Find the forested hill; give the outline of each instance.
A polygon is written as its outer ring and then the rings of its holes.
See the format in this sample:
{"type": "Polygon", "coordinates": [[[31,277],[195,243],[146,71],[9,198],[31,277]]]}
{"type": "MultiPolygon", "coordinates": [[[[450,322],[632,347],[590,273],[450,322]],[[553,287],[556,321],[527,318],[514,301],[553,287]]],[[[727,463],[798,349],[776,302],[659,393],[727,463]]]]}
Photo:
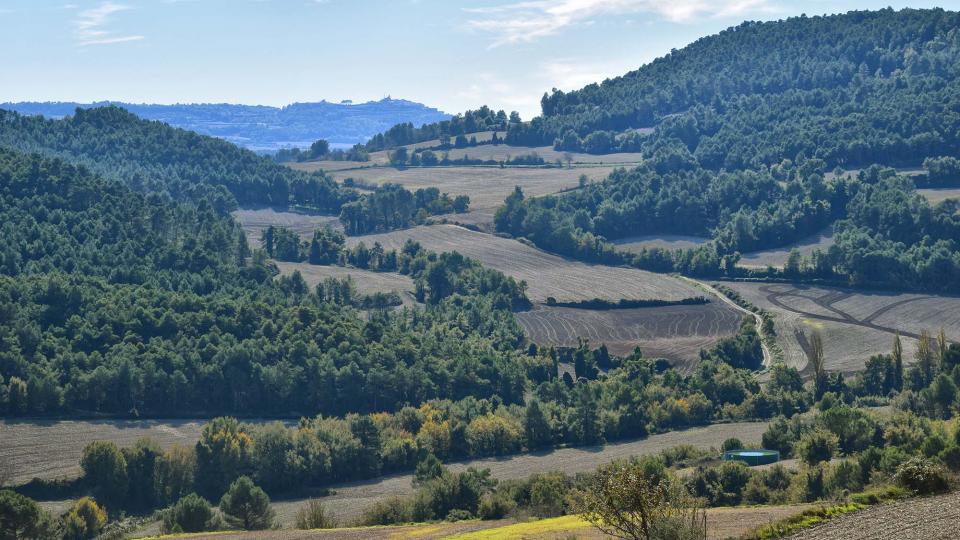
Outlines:
{"type": "MultiPolygon", "coordinates": [[[[567,93],[555,90],[542,99],[543,116],[512,127],[506,142],[514,144],[551,144],[567,149],[578,149],[591,134],[607,140],[628,129],[657,126],[656,133],[643,144],[647,150],[668,142],[680,141],[705,168],[743,168],[795,159],[800,152],[826,160],[828,165],[889,164],[919,163],[925,155],[954,153],[958,150],[960,49],[960,14],[938,10],[886,10],[819,17],[801,17],[775,22],[748,22],[696,42],[625,75],[567,93]]],[[[594,141],[592,151],[610,151],[594,141]]]]}
{"type": "Polygon", "coordinates": [[[356,196],[352,192],[343,190],[321,173],[308,174],[295,171],[222,140],[175,128],[161,122],[144,120],[120,108],[111,106],[94,109],[77,109],[73,115],[60,119],[49,119],[0,110],[0,146],[24,152],[34,152],[80,164],[105,177],[122,180],[136,190],[166,193],[178,200],[196,200],[206,198],[222,211],[239,203],[284,206],[292,203],[323,210],[338,211],[342,203],[356,196]]]}
{"type": "Polygon", "coordinates": [[[95,108],[111,105],[119,106],[145,119],[162,121],[173,126],[220,138],[255,151],[272,151],[292,147],[305,148],[318,139],[325,139],[336,145],[351,145],[364,142],[371,137],[397,124],[408,123],[418,126],[447,119],[448,115],[437,109],[416,102],[389,98],[357,104],[320,102],[310,103],[295,103],[281,108],[265,106],[227,104],[178,104],[172,105],[138,104],[116,102],[87,104],[58,102],[32,102],[0,104],[0,108],[17,111],[23,114],[57,118],[73,115],[76,108],[95,108]]]}
{"type": "Polygon", "coordinates": [[[954,201],[933,205],[918,195],[912,180],[898,179],[892,167],[926,167],[931,174],[915,178],[927,186],[955,187],[960,180],[960,95],[960,14],[941,10],[887,10],[763,23],[746,23],[693,44],[626,75],[570,93],[554,92],[543,98],[543,117],[508,127],[506,142],[513,144],[553,144],[556,149],[605,153],[636,143],[646,162],[632,171],[617,171],[605,181],[562,196],[524,200],[521,192],[509,197],[497,217],[497,230],[531,239],[542,248],[582,258],[704,275],[745,275],[736,263],[741,253],[788,245],[832,225],[836,243],[826,251],[815,251],[801,262],[799,252],[786,272],[792,278],[807,277],[879,287],[906,287],[955,292],[960,290],[960,225],[954,201]],[[654,249],[632,256],[617,254],[608,240],[649,234],[693,234],[712,237],[714,242],[678,254],[654,249]],[[630,130],[655,125],[648,135],[630,130]]]}

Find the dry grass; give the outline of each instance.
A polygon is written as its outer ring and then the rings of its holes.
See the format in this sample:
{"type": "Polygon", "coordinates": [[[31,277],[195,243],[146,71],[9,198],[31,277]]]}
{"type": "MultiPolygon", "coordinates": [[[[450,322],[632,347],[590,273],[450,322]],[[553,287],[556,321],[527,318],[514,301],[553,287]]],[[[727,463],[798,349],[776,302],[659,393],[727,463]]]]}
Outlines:
{"type": "Polygon", "coordinates": [[[470,197],[472,210],[495,210],[513,190],[519,185],[527,196],[537,196],[555,193],[577,186],[579,177],[584,174],[593,181],[604,180],[615,168],[610,166],[570,169],[566,168],[478,167],[452,167],[439,167],[397,169],[389,167],[371,168],[334,172],[330,175],[339,181],[350,178],[373,184],[397,183],[411,190],[434,187],[453,196],[466,195],[470,197]]]}
{"type": "Polygon", "coordinates": [[[677,361],[677,367],[681,369],[697,362],[700,350],[711,346],[720,338],[735,334],[743,314],[719,300],[706,305],[701,305],[609,310],[588,310],[558,307],[539,306],[534,310],[518,313],[516,317],[531,340],[539,344],[572,347],[576,346],[578,337],[589,339],[591,347],[605,344],[613,354],[628,355],[638,346],[646,357],[663,357],[677,361]]]}
{"type": "Polygon", "coordinates": [[[311,239],[315,230],[328,226],[337,229],[342,229],[342,225],[337,216],[323,215],[315,215],[284,211],[280,211],[270,208],[262,208],[258,209],[241,209],[233,212],[232,215],[243,228],[252,244],[259,245],[261,232],[269,226],[287,227],[291,229],[304,239],[311,239]]]}
{"type": "Polygon", "coordinates": [[[884,540],[889,539],[912,540],[952,540],[960,538],[960,492],[932,497],[916,497],[890,504],[881,504],[853,513],[844,515],[790,536],[790,540],[824,540],[831,539],[860,540],[884,540]]]}
{"type": "Polygon", "coordinates": [[[663,234],[665,235],[646,235],[623,238],[613,241],[620,250],[631,252],[637,252],[644,248],[648,249],[652,248],[677,249],[689,249],[708,242],[709,238],[695,236],[663,234]]]}
{"type": "MultiPolygon", "coordinates": [[[[512,158],[524,157],[534,153],[543,159],[547,163],[554,163],[558,160],[566,167],[568,154],[572,165],[623,165],[638,164],[643,161],[643,153],[620,153],[597,155],[583,153],[558,151],[551,146],[533,147],[524,147],[501,145],[483,145],[481,146],[458,149],[451,149],[447,152],[450,159],[457,160],[465,157],[482,160],[506,161],[512,158]]],[[[438,157],[442,157],[442,152],[437,152],[438,157]]]]}
{"type": "Polygon", "coordinates": [[[379,292],[398,292],[406,302],[413,303],[412,296],[414,285],[412,279],[408,276],[392,272],[376,272],[367,270],[334,266],[323,266],[300,263],[283,262],[277,261],[276,263],[282,275],[290,275],[295,271],[299,271],[308,285],[312,288],[325,279],[330,278],[344,279],[349,277],[353,281],[356,291],[363,295],[369,295],[379,292]]]}
{"type": "Polygon", "coordinates": [[[804,348],[806,341],[814,330],[822,334],[828,370],[849,373],[859,371],[871,355],[890,352],[894,335],[899,332],[902,337],[906,360],[912,360],[917,337],[923,328],[935,332],[942,325],[949,341],[960,341],[960,298],[906,293],[869,292],[827,287],[797,286],[790,284],[751,283],[724,283],[739,292],[745,299],[775,315],[778,338],[788,364],[803,370],[807,364],[804,348]]]}
{"type": "Polygon", "coordinates": [[[458,251],[464,255],[479,260],[483,265],[527,282],[530,300],[544,303],[549,296],[561,301],[578,301],[600,298],[611,300],[628,299],[652,299],[675,300],[703,295],[700,291],[672,277],[634,269],[587,264],[562,258],[514,240],[477,232],[453,225],[433,225],[382,234],[348,238],[348,244],[354,245],[362,241],[369,246],[378,241],[387,249],[400,249],[408,238],[417,241],[427,250],[438,252],[458,251]]]}
{"type": "Polygon", "coordinates": [[[951,198],[956,199],[960,199],[960,188],[926,188],[922,189],[918,189],[917,192],[927,199],[931,204],[935,204],[951,198]]]}
{"type": "Polygon", "coordinates": [[[765,267],[769,266],[780,268],[784,266],[791,250],[795,248],[805,257],[809,257],[816,248],[825,252],[835,243],[832,226],[788,246],[753,252],[743,253],[738,265],[744,267],[765,267]]]}

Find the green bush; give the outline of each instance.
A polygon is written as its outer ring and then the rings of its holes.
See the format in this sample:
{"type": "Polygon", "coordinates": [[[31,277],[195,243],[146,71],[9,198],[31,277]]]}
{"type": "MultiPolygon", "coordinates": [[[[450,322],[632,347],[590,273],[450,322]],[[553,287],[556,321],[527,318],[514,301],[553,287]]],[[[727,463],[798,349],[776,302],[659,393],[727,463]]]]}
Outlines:
{"type": "Polygon", "coordinates": [[[918,458],[913,458],[902,464],[893,477],[899,485],[921,495],[939,493],[949,490],[949,478],[943,468],[926,459],[918,458]]]}
{"type": "Polygon", "coordinates": [[[477,512],[479,517],[484,520],[500,519],[508,515],[516,506],[515,502],[504,495],[488,493],[481,497],[477,512]]]}
{"type": "Polygon", "coordinates": [[[832,458],[838,447],[838,437],[831,432],[821,428],[819,428],[811,432],[805,433],[797,444],[796,449],[797,455],[807,464],[813,465],[823,461],[828,461],[832,458]]]}
{"type": "Polygon", "coordinates": [[[454,509],[449,512],[446,517],[446,521],[453,522],[474,519],[475,517],[469,510],[463,509],[454,509]]]}
{"type": "Polygon", "coordinates": [[[209,530],[214,514],[210,504],[194,492],[180,499],[180,500],[168,510],[164,514],[162,528],[165,533],[190,532],[198,532],[209,530]]]}
{"type": "Polygon", "coordinates": [[[744,449],[743,443],[737,438],[727,438],[722,444],[721,451],[725,452],[744,449]]]}

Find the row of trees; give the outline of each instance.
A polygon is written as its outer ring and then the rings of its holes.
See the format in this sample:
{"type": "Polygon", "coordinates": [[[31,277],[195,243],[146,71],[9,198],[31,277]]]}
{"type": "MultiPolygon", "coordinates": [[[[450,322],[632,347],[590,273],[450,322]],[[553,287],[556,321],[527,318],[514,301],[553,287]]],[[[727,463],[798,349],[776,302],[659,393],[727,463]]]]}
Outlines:
{"type": "Polygon", "coordinates": [[[457,138],[481,131],[505,131],[510,124],[519,124],[521,120],[518,113],[512,111],[509,116],[503,111],[494,111],[485,105],[476,110],[469,110],[448,120],[416,127],[410,123],[399,124],[382,133],[375,136],[366,143],[366,149],[371,152],[438,139],[441,148],[449,148],[451,137],[457,138]]]}
{"type": "Polygon", "coordinates": [[[342,205],[340,219],[348,235],[356,235],[402,228],[424,222],[428,216],[455,212],[462,213],[469,209],[469,196],[459,195],[452,198],[435,187],[421,188],[412,193],[398,184],[386,184],[363,196],[359,200],[342,205]]]}

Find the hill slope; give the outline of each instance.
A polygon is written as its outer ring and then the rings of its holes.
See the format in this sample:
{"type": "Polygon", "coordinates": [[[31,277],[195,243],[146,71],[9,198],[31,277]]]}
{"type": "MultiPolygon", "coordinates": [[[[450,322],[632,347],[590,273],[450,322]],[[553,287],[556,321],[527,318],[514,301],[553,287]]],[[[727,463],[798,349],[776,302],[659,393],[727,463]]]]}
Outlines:
{"type": "Polygon", "coordinates": [[[289,147],[309,147],[314,140],[325,139],[336,145],[351,145],[362,142],[396,124],[409,123],[418,126],[447,119],[448,115],[435,108],[411,101],[386,98],[382,100],[356,104],[319,102],[311,103],[296,103],[283,107],[228,104],[182,104],[168,105],[103,102],[88,104],[69,102],[25,102],[0,104],[0,109],[12,110],[27,115],[42,115],[52,119],[72,115],[77,108],[96,108],[109,105],[119,106],[144,119],[161,121],[177,127],[220,138],[255,151],[273,151],[289,147]]]}
{"type": "Polygon", "coordinates": [[[292,170],[222,140],[175,128],[160,122],[144,120],[120,108],[113,106],[93,109],[78,109],[73,116],[52,120],[0,110],[0,146],[23,152],[33,152],[78,163],[107,178],[121,180],[137,190],[166,192],[178,200],[207,198],[219,206],[230,207],[236,201],[242,204],[268,204],[285,206],[291,202],[327,210],[338,210],[342,202],[351,197],[320,173],[308,174],[292,170]]]}

